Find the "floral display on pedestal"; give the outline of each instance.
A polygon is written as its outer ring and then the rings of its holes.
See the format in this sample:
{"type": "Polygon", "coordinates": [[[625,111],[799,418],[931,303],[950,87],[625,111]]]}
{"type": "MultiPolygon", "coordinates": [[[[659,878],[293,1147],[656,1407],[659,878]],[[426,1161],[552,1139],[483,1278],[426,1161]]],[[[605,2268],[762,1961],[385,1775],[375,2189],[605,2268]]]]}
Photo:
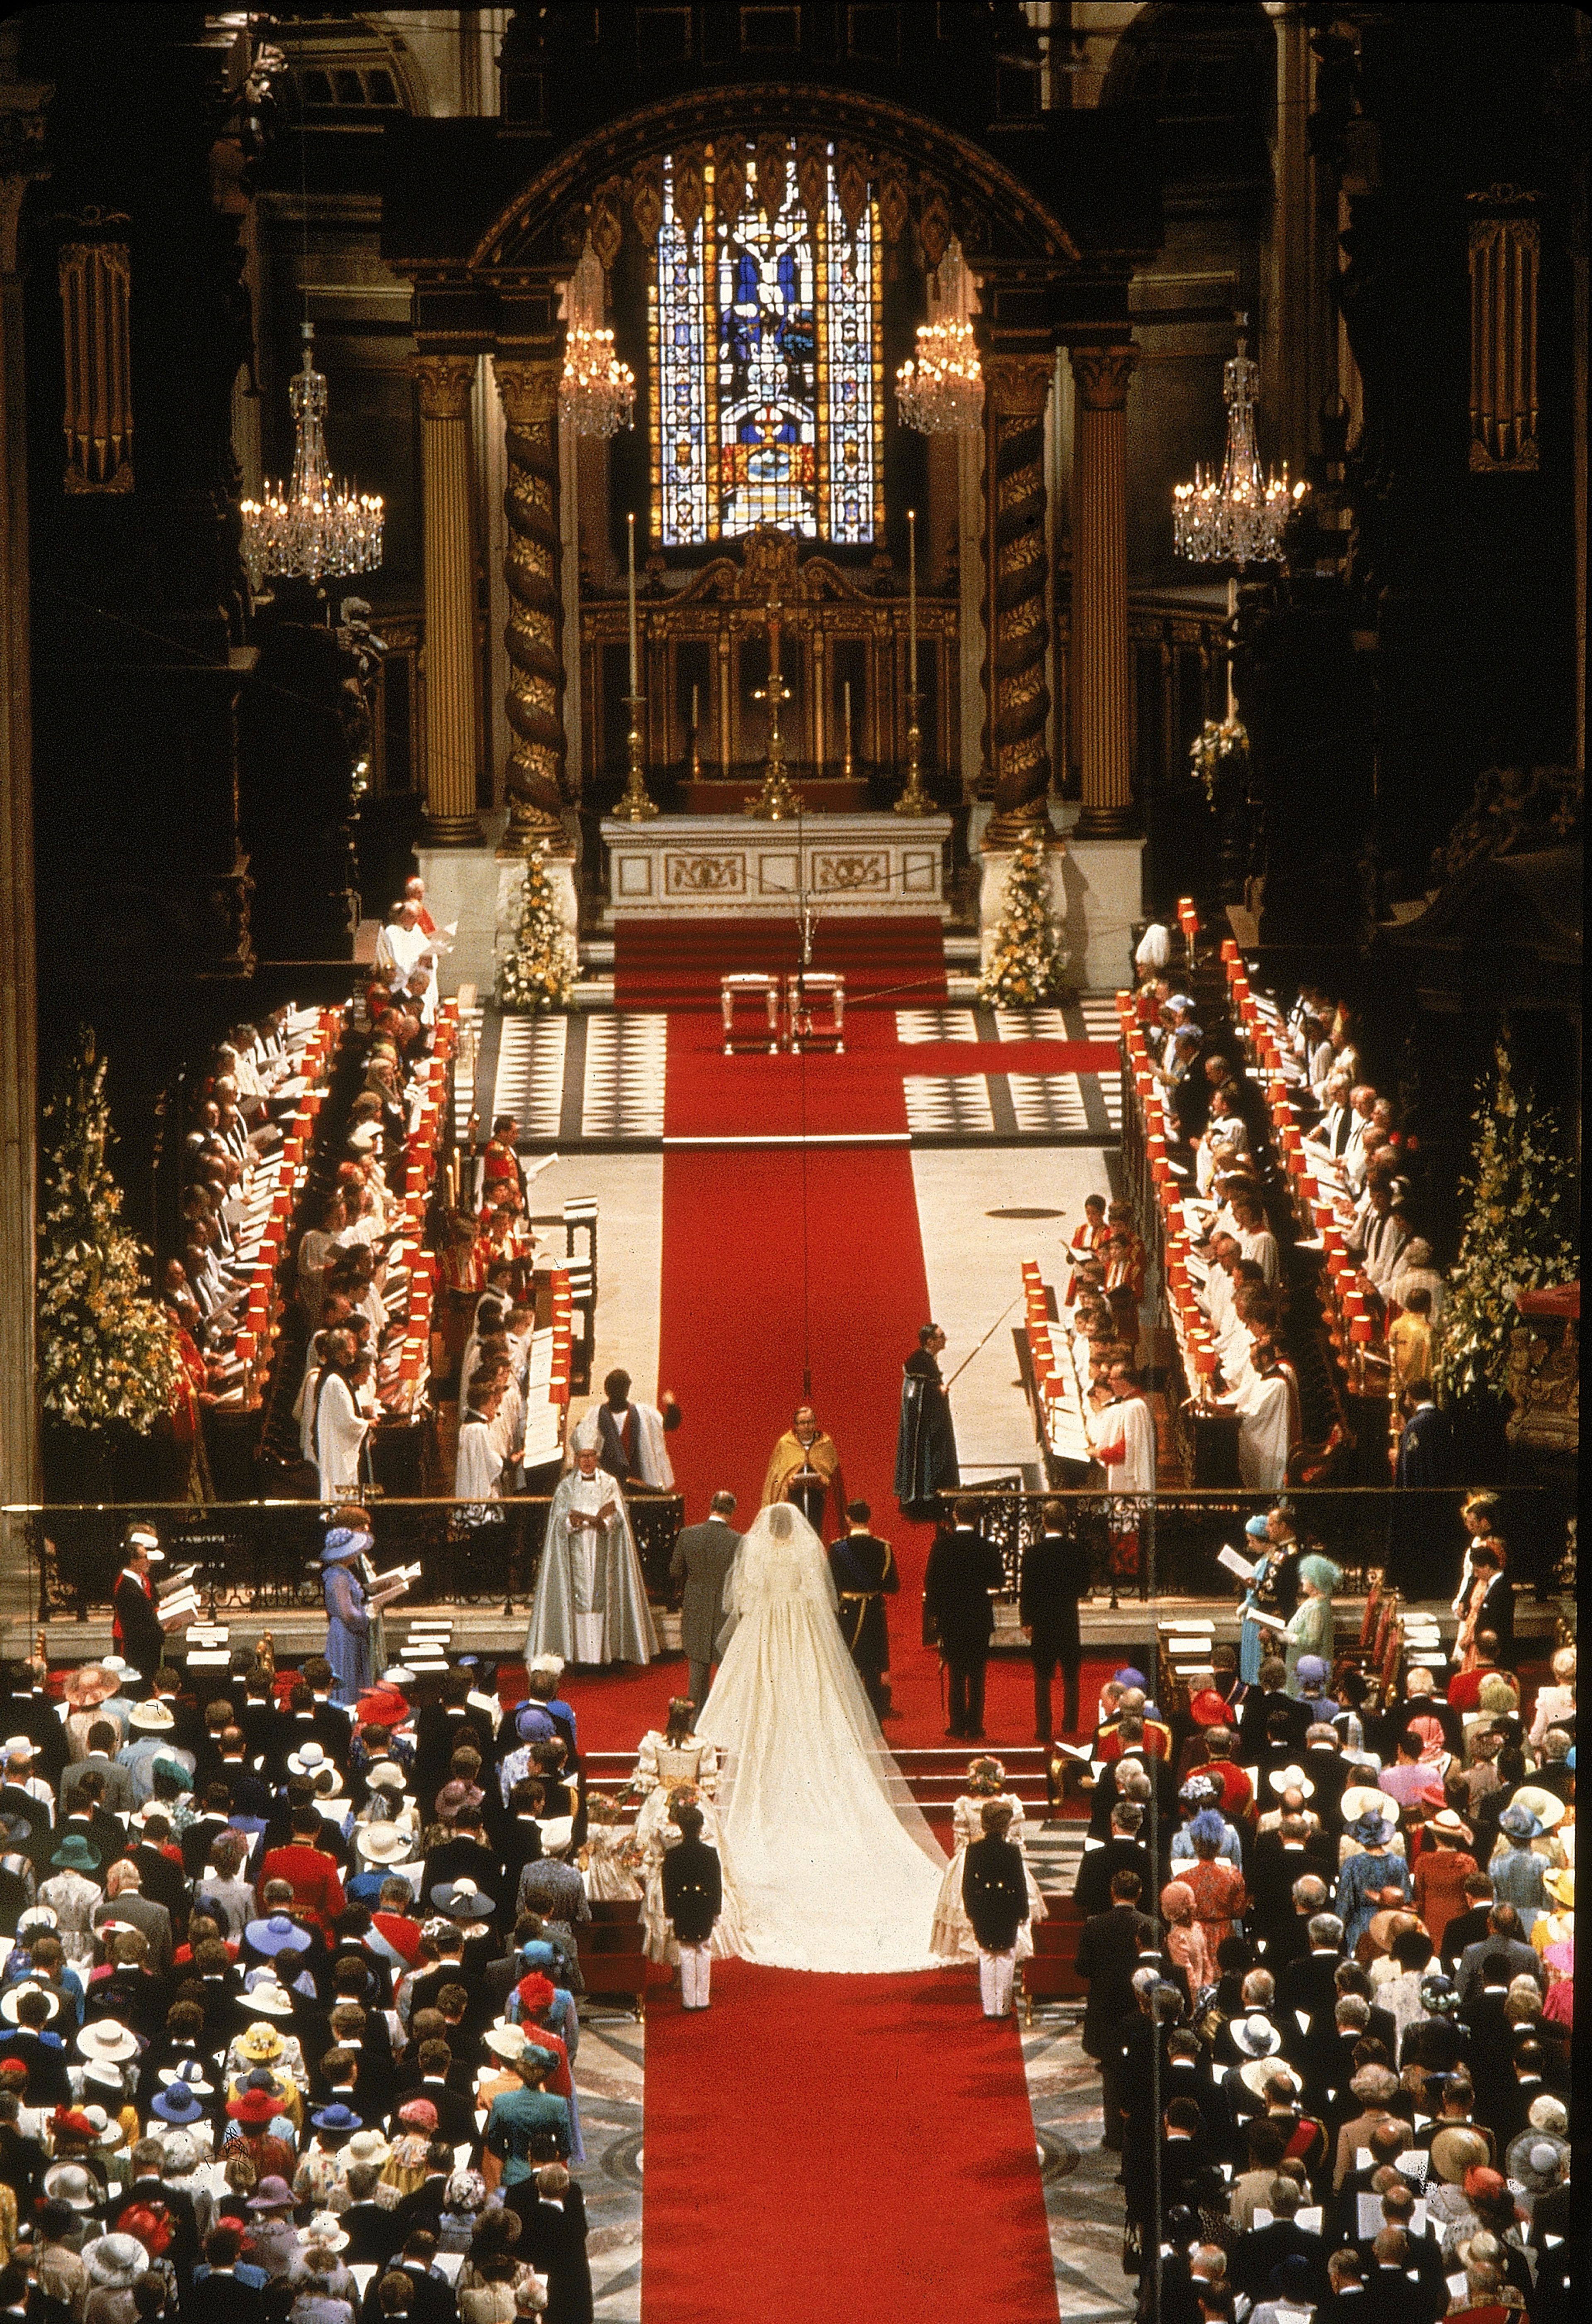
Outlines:
{"type": "Polygon", "coordinates": [[[151,1253],[119,1225],[124,1197],[108,1167],[107,1154],[113,1136],[104,1087],[107,1061],[97,1056],[94,1033],[85,1027],[42,1111],[49,1142],[44,1155],[39,1241],[37,1376],[41,1408],[68,1428],[88,1430],[119,1424],[144,1436],[169,1414],[181,1369],[177,1330],[161,1305],[147,1295],[144,1272],[151,1253]]]}
{"type": "Polygon", "coordinates": [[[545,846],[537,844],[528,854],[516,944],[499,971],[499,1005],[506,1010],[532,1012],[566,1006],[579,976],[576,953],[561,918],[555,892],[547,872],[545,846]]]}
{"type": "Polygon", "coordinates": [[[1070,955],[1060,945],[1053,918],[1050,879],[1043,832],[1031,825],[1019,837],[1006,880],[1000,918],[989,957],[979,982],[979,998],[985,1005],[1027,1008],[1053,1004],[1067,995],[1065,975],[1070,955]]]}
{"type": "Polygon", "coordinates": [[[1520,1291],[1573,1282],[1579,1272],[1574,1231],[1573,1176],[1561,1127],[1553,1114],[1537,1111],[1514,1088],[1506,1041],[1496,1045],[1495,1086],[1472,1117],[1478,1126],[1471,1174],[1465,1185],[1470,1203],[1457,1262],[1451,1272],[1434,1362],[1434,1381],[1443,1406],[1475,1397],[1503,1398],[1507,1388],[1513,1335],[1521,1321],[1514,1302],[1520,1291]]]}

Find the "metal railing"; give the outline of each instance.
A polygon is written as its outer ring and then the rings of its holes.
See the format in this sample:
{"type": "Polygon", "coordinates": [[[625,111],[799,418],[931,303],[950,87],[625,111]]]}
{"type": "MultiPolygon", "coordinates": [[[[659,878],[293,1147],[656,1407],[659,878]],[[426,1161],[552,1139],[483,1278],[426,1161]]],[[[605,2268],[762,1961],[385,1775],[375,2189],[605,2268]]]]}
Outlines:
{"type": "MultiPolygon", "coordinates": [[[[154,1505],[51,1505],[5,1510],[7,1535],[26,1550],[39,1620],[80,1619],[109,1606],[127,1522],[141,1516],[155,1523],[172,1564],[196,1564],[198,1592],[220,1613],[316,1611],[323,1602],[319,1553],[327,1514],[309,1500],[154,1505]]],[[[1045,1502],[1061,1504],[1063,1526],[1084,1548],[1097,1588],[1133,1599],[1226,1596],[1234,1585],[1215,1558],[1225,1543],[1244,1549],[1244,1523],[1275,1497],[1240,1489],[1177,1489],[1134,1499],[1081,1489],[1043,1494],[1004,1482],[967,1490],[984,1534],[1000,1548],[1006,1592],[1017,1592],[1023,1549],[1041,1532],[1045,1502]],[[1137,1536],[1136,1554],[1124,1560],[1125,1537],[1137,1536]]],[[[496,1503],[377,1497],[369,1501],[379,1569],[419,1562],[414,1600],[512,1609],[528,1603],[534,1589],[551,1496],[523,1494],[496,1503]]],[[[1289,1495],[1302,1537],[1321,1546],[1344,1571],[1343,1595],[1363,1595],[1377,1572],[1410,1598],[1449,1598],[1457,1585],[1466,1537],[1459,1516],[1460,1489],[1302,1489],[1289,1495]]],[[[1510,1571],[1521,1591],[1545,1596],[1557,1587],[1575,1507],[1570,1494],[1540,1487],[1503,1490],[1499,1530],[1509,1545],[1510,1571]]],[[[649,1597],[664,1604],[675,1598],[668,1561],[686,1510],[683,1495],[631,1490],[626,1496],[649,1597]]]]}

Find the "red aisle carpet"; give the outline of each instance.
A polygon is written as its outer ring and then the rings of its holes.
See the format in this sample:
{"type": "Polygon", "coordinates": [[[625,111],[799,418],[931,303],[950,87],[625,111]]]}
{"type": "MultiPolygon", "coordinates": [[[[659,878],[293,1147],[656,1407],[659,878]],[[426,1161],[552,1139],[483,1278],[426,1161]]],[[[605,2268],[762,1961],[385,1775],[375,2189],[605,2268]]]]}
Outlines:
{"type": "Polygon", "coordinates": [[[846,2324],[912,2324],[952,2313],[965,2324],[1055,2324],[1057,2306],[1044,2201],[1016,2022],[984,2022],[971,1971],[896,1977],[818,1977],[736,1963],[714,1964],[712,2008],[688,2016],[662,1995],[647,2017],[642,2313],[646,2324],[778,2324],[799,2318],[843,2319],[846,2324]]]}
{"type": "MultiPolygon", "coordinates": [[[[762,918],[677,922],[671,918],[620,920],[615,928],[615,1006],[621,1010],[718,1009],[722,974],[739,972],[787,973],[800,964],[795,913],[762,918]]],[[[931,1006],[944,1001],[946,991],[943,937],[938,919],[906,916],[877,918],[836,915],[818,921],[812,964],[814,970],[845,973],[848,1006],[888,993],[890,1006],[931,1006]]]]}

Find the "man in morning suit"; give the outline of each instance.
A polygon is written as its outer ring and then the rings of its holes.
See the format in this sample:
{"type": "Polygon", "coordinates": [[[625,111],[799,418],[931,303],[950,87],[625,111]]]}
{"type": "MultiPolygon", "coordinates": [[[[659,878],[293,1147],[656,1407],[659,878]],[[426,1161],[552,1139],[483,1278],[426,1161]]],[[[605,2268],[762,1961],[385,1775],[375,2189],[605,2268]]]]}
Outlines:
{"type": "Polygon", "coordinates": [[[1036,1741],[1048,1743],[1053,1738],[1052,1678],[1059,1663],[1063,1681],[1063,1733],[1074,1737],[1078,1732],[1081,1652],[1079,1602],[1090,1582],[1088,1559],[1080,1543],[1064,1530],[1065,1509],[1060,1501],[1047,1499],[1043,1509],[1043,1533],[1022,1552],[1019,1585],[1019,1620],[1032,1647],[1036,1741]]]}
{"type": "Polygon", "coordinates": [[[949,1676],[949,1736],[970,1740],[982,1740],[986,1666],[994,1622],[989,1594],[1000,1587],[1003,1578],[999,1549],[981,1537],[976,1527],[977,1503],[960,1498],[954,1505],[952,1524],[938,1532],[926,1563],[924,1593],[924,1614],[934,1628],[949,1676]]]}
{"type": "Polygon", "coordinates": [[[889,1711],[890,1697],[884,1681],[890,1659],[886,1597],[899,1591],[899,1576],[890,1543],[870,1534],[870,1505],[860,1499],[847,1503],[848,1533],[829,1546],[828,1556],[838,1595],[838,1610],[842,1634],[877,1716],[883,1718],[889,1711]]]}
{"type": "Polygon", "coordinates": [[[741,1539],[730,1524],[737,1505],[734,1494],[722,1490],[713,1495],[708,1520],[703,1524],[680,1530],[670,1562],[671,1580],[684,1584],[682,1613],[682,1644],[688,1661],[690,1698],[699,1710],[706,1699],[712,1668],[717,1658],[717,1637],[724,1618],[724,1588],[741,1539]]]}

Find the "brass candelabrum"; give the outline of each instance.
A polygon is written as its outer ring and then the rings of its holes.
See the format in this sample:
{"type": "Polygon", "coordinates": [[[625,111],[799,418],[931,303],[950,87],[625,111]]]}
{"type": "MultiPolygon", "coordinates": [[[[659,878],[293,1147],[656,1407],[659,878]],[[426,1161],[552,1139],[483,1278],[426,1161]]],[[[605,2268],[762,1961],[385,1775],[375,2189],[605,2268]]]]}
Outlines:
{"type": "Polygon", "coordinates": [[[647,698],[639,693],[624,696],[624,704],[631,717],[627,740],[629,769],[625,790],[613,811],[615,819],[640,822],[658,816],[659,809],[648,792],[643,773],[643,748],[640,717],[647,698]]]}
{"type": "Polygon", "coordinates": [[[934,802],[925,788],[922,781],[920,711],[925,697],[920,690],[915,688],[906,695],[910,718],[906,734],[907,774],[903,791],[893,810],[898,815],[921,816],[934,812],[934,802]]]}
{"type": "Polygon", "coordinates": [[[753,699],[767,704],[768,717],[768,755],[764,781],[757,798],[748,803],[745,812],[763,819],[775,821],[793,818],[801,813],[801,800],[790,785],[786,770],[785,749],[779,724],[780,706],[791,697],[780,669],[781,624],[779,601],[776,596],[766,610],[769,650],[769,675],[767,686],[755,691],[753,699]]]}

